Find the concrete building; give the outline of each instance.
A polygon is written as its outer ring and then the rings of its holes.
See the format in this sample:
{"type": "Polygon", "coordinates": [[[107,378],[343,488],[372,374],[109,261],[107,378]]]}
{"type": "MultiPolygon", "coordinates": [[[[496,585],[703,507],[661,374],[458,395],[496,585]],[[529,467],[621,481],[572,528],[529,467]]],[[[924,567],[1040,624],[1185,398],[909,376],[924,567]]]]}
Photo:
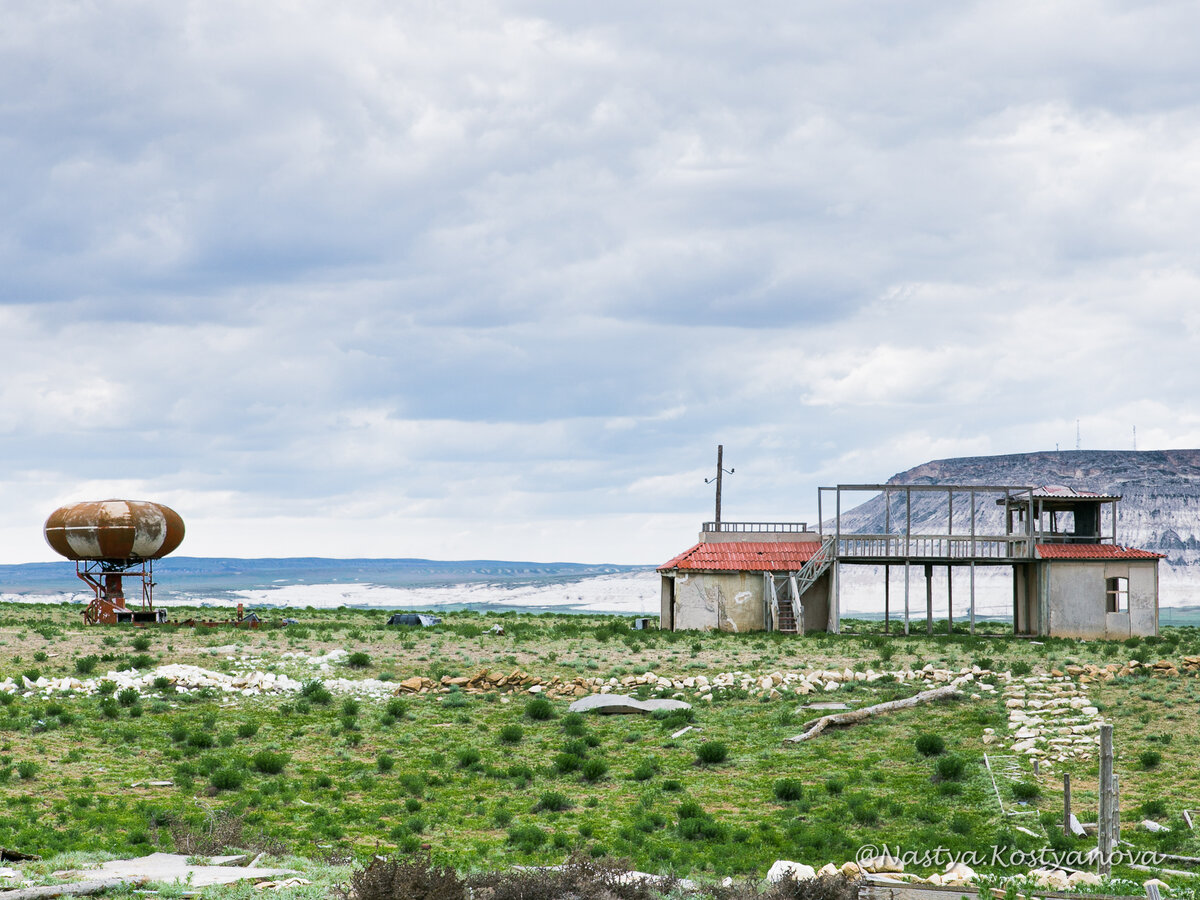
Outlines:
{"type": "MultiPolygon", "coordinates": [[[[933,567],[969,567],[968,617],[971,631],[975,628],[975,573],[978,566],[1012,567],[1014,633],[1022,635],[1114,639],[1158,634],[1158,554],[1116,544],[1119,497],[1060,487],[964,485],[839,485],[818,491],[818,509],[822,511],[825,492],[834,493],[834,517],[811,532],[804,523],[705,523],[698,543],[661,566],[661,627],[672,630],[777,631],[796,633],[840,630],[839,571],[843,565],[882,566],[885,631],[892,629],[891,567],[903,567],[903,632],[909,634],[912,616],[912,568],[925,577],[926,632],[933,633],[933,567]],[[875,494],[870,502],[843,513],[843,496],[863,492],[875,494]],[[989,497],[1003,510],[1003,532],[994,527],[995,515],[984,516],[989,497]]],[[[954,625],[953,579],[947,578],[948,621],[954,625]]]]}
{"type": "Polygon", "coordinates": [[[829,619],[829,573],[827,568],[803,594],[797,589],[798,604],[778,604],[779,583],[797,579],[823,547],[818,533],[805,530],[803,523],[795,523],[799,530],[757,531],[750,529],[771,526],[760,523],[724,523],[741,527],[739,531],[704,530],[698,543],[659,568],[662,578],[660,627],[671,630],[717,630],[738,632],[768,630],[799,632],[828,629],[829,619]]]}

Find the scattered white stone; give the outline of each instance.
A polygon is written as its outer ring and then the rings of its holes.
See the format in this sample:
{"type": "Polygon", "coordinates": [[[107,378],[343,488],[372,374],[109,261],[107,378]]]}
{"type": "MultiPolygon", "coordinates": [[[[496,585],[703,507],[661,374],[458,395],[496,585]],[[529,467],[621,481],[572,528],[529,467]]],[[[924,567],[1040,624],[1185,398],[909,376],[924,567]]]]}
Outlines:
{"type": "Polygon", "coordinates": [[[797,881],[808,880],[816,877],[816,870],[811,866],[796,862],[783,860],[777,860],[770,868],[765,879],[771,883],[776,883],[786,879],[791,879],[797,881]]]}

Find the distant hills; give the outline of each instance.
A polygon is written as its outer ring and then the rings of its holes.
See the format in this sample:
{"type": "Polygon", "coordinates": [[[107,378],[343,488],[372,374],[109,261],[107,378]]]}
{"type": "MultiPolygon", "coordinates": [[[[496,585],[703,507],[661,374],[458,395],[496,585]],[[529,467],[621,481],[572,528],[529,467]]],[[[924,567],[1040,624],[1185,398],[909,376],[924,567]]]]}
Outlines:
{"type": "MultiPolygon", "coordinates": [[[[155,562],[155,576],[173,591],[195,593],[277,588],[284,584],[366,583],[397,588],[434,587],[468,584],[500,584],[512,586],[530,586],[575,581],[591,577],[642,571],[647,567],[484,560],[441,561],[415,558],[381,559],[284,558],[252,559],[172,556],[155,562]]],[[[14,593],[58,591],[75,592],[84,588],[74,576],[74,565],[65,560],[59,562],[0,565],[0,591],[14,593]]]]}
{"type": "MultiPolygon", "coordinates": [[[[955,458],[927,462],[892,477],[887,484],[923,484],[1058,485],[1121,495],[1117,533],[1118,543],[1162,552],[1171,568],[1184,569],[1200,565],[1200,449],[1156,451],[1048,451],[1020,454],[955,458]]],[[[861,532],[884,531],[885,503],[879,496],[843,514],[843,529],[861,532]]],[[[913,496],[913,530],[944,515],[945,495],[913,496]]],[[[991,502],[977,506],[977,528],[1002,530],[1002,511],[991,502]]],[[[955,503],[954,530],[969,530],[969,510],[965,498],[955,503]]],[[[903,502],[893,499],[892,522],[904,515],[903,502]]]]}

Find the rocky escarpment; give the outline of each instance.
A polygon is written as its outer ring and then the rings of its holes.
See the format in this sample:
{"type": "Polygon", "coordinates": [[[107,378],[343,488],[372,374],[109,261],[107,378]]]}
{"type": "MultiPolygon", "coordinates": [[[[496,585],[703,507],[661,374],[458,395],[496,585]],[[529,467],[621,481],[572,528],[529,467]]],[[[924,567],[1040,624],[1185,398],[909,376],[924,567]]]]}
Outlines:
{"type": "MultiPolygon", "coordinates": [[[[1166,554],[1168,565],[1179,568],[1200,567],[1200,449],[1158,451],[1052,451],[1010,455],[954,458],[928,462],[891,477],[887,484],[1061,485],[1120,496],[1117,542],[1166,554]]],[[[876,497],[842,515],[842,530],[882,533],[886,522],[904,522],[904,499],[893,497],[890,516],[881,497],[876,497]]],[[[945,522],[945,495],[912,496],[913,529],[933,528],[945,522]]],[[[976,508],[977,530],[1003,531],[1002,511],[989,499],[976,508]]],[[[970,511],[965,498],[955,499],[954,530],[964,532],[970,528],[970,511]]]]}

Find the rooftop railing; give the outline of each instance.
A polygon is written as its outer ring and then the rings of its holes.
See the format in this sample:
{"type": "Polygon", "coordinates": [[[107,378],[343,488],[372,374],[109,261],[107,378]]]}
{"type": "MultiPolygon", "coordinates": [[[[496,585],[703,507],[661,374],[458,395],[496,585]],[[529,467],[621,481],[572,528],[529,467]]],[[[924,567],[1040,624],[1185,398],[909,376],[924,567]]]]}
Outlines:
{"type": "Polygon", "coordinates": [[[803,533],[809,530],[806,522],[703,522],[703,531],[711,533],[803,533]]]}

